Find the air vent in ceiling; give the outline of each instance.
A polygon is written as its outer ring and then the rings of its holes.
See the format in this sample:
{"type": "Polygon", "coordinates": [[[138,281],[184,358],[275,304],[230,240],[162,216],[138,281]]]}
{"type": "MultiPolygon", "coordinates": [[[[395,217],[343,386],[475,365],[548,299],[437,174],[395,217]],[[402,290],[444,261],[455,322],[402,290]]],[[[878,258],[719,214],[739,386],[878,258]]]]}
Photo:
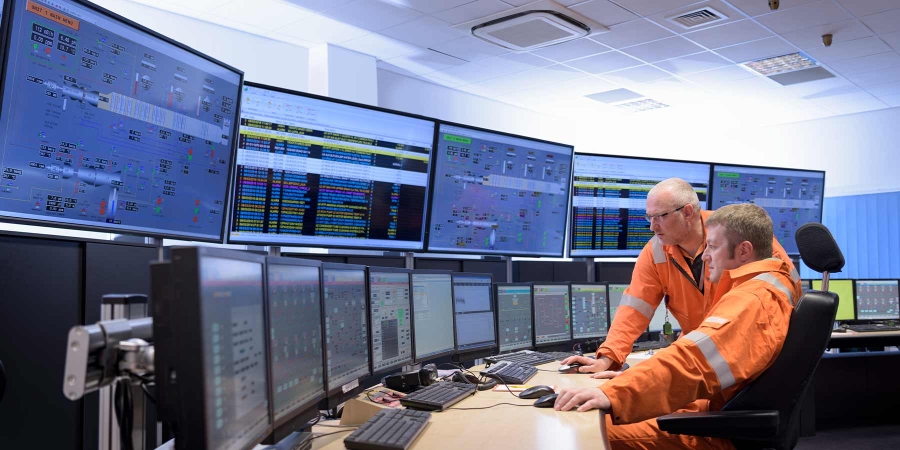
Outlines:
{"type": "Polygon", "coordinates": [[[584,37],[609,30],[598,23],[550,0],[543,0],[479,19],[456,25],[453,28],[465,31],[487,42],[515,51],[528,51],[584,37]]]}
{"type": "Polygon", "coordinates": [[[694,10],[675,16],[666,18],[671,22],[685,29],[692,29],[700,26],[707,25],[726,20],[728,17],[714,9],[708,6],[694,10]]]}

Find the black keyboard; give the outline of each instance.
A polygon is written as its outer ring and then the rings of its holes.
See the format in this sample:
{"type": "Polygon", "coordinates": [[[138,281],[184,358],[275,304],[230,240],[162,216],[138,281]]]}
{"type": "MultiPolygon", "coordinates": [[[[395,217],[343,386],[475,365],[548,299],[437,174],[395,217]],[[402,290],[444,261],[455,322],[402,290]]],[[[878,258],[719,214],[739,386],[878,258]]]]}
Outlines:
{"type": "Polygon", "coordinates": [[[537,369],[532,366],[517,364],[506,361],[501,361],[480,372],[483,375],[490,374],[508,384],[523,384],[537,373],[537,369]]]}
{"type": "Polygon", "coordinates": [[[571,352],[542,352],[546,355],[553,358],[557,361],[561,361],[572,356],[584,356],[590,358],[594,358],[594,355],[584,355],[579,353],[571,352]]]}
{"type": "Polygon", "coordinates": [[[900,331],[900,326],[895,326],[879,324],[854,324],[850,325],[845,325],[844,328],[856,332],[863,332],[896,331],[900,331]]]}
{"type": "Polygon", "coordinates": [[[407,450],[413,442],[425,427],[430,419],[431,414],[427,412],[402,409],[383,409],[344,439],[345,448],[353,450],[407,450]]]}
{"type": "Polygon", "coordinates": [[[442,411],[470,395],[474,394],[476,388],[475,384],[456,382],[438,382],[411,393],[400,399],[400,404],[408,408],[430,411],[442,411]]]}
{"type": "Polygon", "coordinates": [[[487,357],[484,360],[492,364],[502,361],[506,361],[514,363],[535,366],[555,361],[554,357],[544,353],[524,350],[526,351],[521,351],[487,357]]]}

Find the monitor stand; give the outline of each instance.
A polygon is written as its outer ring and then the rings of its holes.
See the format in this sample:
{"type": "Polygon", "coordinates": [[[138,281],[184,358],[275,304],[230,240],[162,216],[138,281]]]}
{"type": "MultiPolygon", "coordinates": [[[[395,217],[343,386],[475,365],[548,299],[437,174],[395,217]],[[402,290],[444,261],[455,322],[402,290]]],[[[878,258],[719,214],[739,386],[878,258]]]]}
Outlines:
{"type": "Polygon", "coordinates": [[[274,445],[266,447],[264,450],[310,450],[312,446],[312,433],[304,432],[294,432],[289,435],[274,445]]]}

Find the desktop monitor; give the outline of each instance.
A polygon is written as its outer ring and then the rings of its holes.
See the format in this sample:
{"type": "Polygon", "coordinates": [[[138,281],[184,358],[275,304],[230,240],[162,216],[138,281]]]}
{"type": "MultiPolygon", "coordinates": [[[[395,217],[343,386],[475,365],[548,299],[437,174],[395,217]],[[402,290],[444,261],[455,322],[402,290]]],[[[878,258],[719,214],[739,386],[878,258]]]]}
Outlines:
{"type": "Polygon", "coordinates": [[[857,320],[900,320],[900,309],[898,309],[898,279],[883,279],[881,280],[856,280],[854,284],[855,300],[855,311],[857,320]]]}
{"type": "Polygon", "coordinates": [[[0,112],[0,158],[4,169],[0,181],[0,220],[40,225],[216,242],[222,242],[235,141],[242,72],[115,14],[82,0],[9,0],[9,23],[0,112]]]}
{"type": "Polygon", "coordinates": [[[499,347],[499,352],[505,352],[533,348],[532,315],[532,283],[494,283],[497,315],[497,331],[499,347]]]}
{"type": "Polygon", "coordinates": [[[266,305],[270,362],[268,367],[271,402],[275,427],[272,442],[278,442],[292,432],[300,430],[305,424],[318,415],[317,403],[326,397],[324,373],[324,333],[322,303],[321,262],[285,257],[268,257],[266,267],[268,299],[266,305]]]}
{"type": "Polygon", "coordinates": [[[711,208],[716,209],[725,205],[739,203],[753,203],[765,209],[773,220],[775,237],[789,255],[799,255],[794,233],[801,225],[811,222],[821,222],[825,181],[825,171],[817,171],[746,166],[725,165],[714,165],[710,198],[711,208]]]}
{"type": "MultiPolygon", "coordinates": [[[[848,321],[855,320],[855,306],[854,297],[853,280],[847,279],[829,279],[829,291],[837,294],[839,298],[838,309],[835,319],[837,321],[848,321]]],[[[822,279],[817,280],[812,280],[812,288],[815,290],[822,290],[822,279]]]]}
{"type": "Polygon", "coordinates": [[[545,283],[533,283],[534,323],[535,345],[539,347],[543,346],[567,343],[572,339],[569,293],[569,286],[565,283],[545,283]]]}
{"type": "Polygon", "coordinates": [[[440,123],[437,134],[431,205],[441,205],[431,208],[428,230],[428,251],[457,253],[531,256],[563,256],[565,241],[573,150],[571,146],[449,123],[440,123]]]}
{"type": "Polygon", "coordinates": [[[612,283],[608,285],[609,289],[609,313],[610,327],[612,324],[625,291],[629,286],[629,284],[614,284],[612,283]]]}
{"type": "Polygon", "coordinates": [[[454,357],[459,361],[474,359],[490,355],[492,349],[497,346],[497,338],[494,327],[496,322],[494,306],[492,299],[492,274],[460,273],[452,273],[453,285],[455,324],[457,351],[454,357]]]}
{"type": "Polygon", "coordinates": [[[646,198],[649,190],[659,182],[676,175],[690,183],[699,197],[701,208],[707,208],[711,164],[642,158],[576,153],[574,159],[573,179],[572,238],[570,248],[571,257],[637,256],[654,234],[650,229],[650,224],[646,219],[646,198]]]}
{"type": "Polygon", "coordinates": [[[411,275],[413,302],[414,356],[416,362],[422,362],[454,353],[456,347],[455,336],[454,304],[452,276],[450,272],[423,270],[414,270],[411,275]]]}
{"type": "Polygon", "coordinates": [[[802,293],[806,293],[807,291],[812,289],[812,280],[808,279],[804,279],[802,280],[801,281],[801,285],[802,293]]]}
{"type": "Polygon", "coordinates": [[[676,318],[671,313],[667,311],[665,300],[662,300],[656,310],[651,320],[648,329],[651,332],[663,332],[667,314],[668,314],[668,319],[673,331],[680,330],[682,329],[676,318]]]}
{"type": "Polygon", "coordinates": [[[160,405],[164,421],[172,423],[176,449],[249,450],[261,441],[272,429],[267,370],[268,362],[265,322],[265,257],[238,251],[204,247],[173,248],[171,267],[164,280],[158,278],[162,273],[154,269],[154,293],[163,291],[155,289],[165,283],[170,286],[169,292],[154,299],[154,333],[156,378],[164,404],[160,405]]]}
{"type": "Polygon", "coordinates": [[[385,109],[253,83],[244,83],[243,97],[229,242],[260,245],[335,247],[412,251],[423,249],[426,205],[435,124],[432,120],[385,109]]]}
{"type": "Polygon", "coordinates": [[[411,302],[410,271],[406,269],[377,267],[369,267],[368,276],[369,290],[368,303],[371,326],[371,357],[373,374],[379,374],[411,364],[413,356],[412,306],[411,302]]]}
{"type": "Polygon", "coordinates": [[[358,379],[370,375],[369,332],[367,314],[366,266],[331,263],[322,263],[325,333],[327,405],[323,409],[330,409],[360,392],[358,379]]]}
{"type": "Polygon", "coordinates": [[[596,283],[571,283],[570,288],[572,327],[573,340],[606,337],[609,327],[609,312],[608,289],[606,284],[596,283]]]}

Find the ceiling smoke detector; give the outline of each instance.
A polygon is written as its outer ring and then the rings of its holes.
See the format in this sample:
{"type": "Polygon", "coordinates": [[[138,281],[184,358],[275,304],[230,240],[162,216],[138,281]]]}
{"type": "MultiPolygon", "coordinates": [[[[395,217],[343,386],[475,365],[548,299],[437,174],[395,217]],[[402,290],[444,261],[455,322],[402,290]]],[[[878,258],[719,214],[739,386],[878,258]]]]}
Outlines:
{"type": "Polygon", "coordinates": [[[507,11],[457,25],[452,28],[470,32],[476,37],[490,43],[515,51],[528,51],[576,39],[603,32],[609,32],[608,28],[552,1],[542,0],[507,11]]]}

